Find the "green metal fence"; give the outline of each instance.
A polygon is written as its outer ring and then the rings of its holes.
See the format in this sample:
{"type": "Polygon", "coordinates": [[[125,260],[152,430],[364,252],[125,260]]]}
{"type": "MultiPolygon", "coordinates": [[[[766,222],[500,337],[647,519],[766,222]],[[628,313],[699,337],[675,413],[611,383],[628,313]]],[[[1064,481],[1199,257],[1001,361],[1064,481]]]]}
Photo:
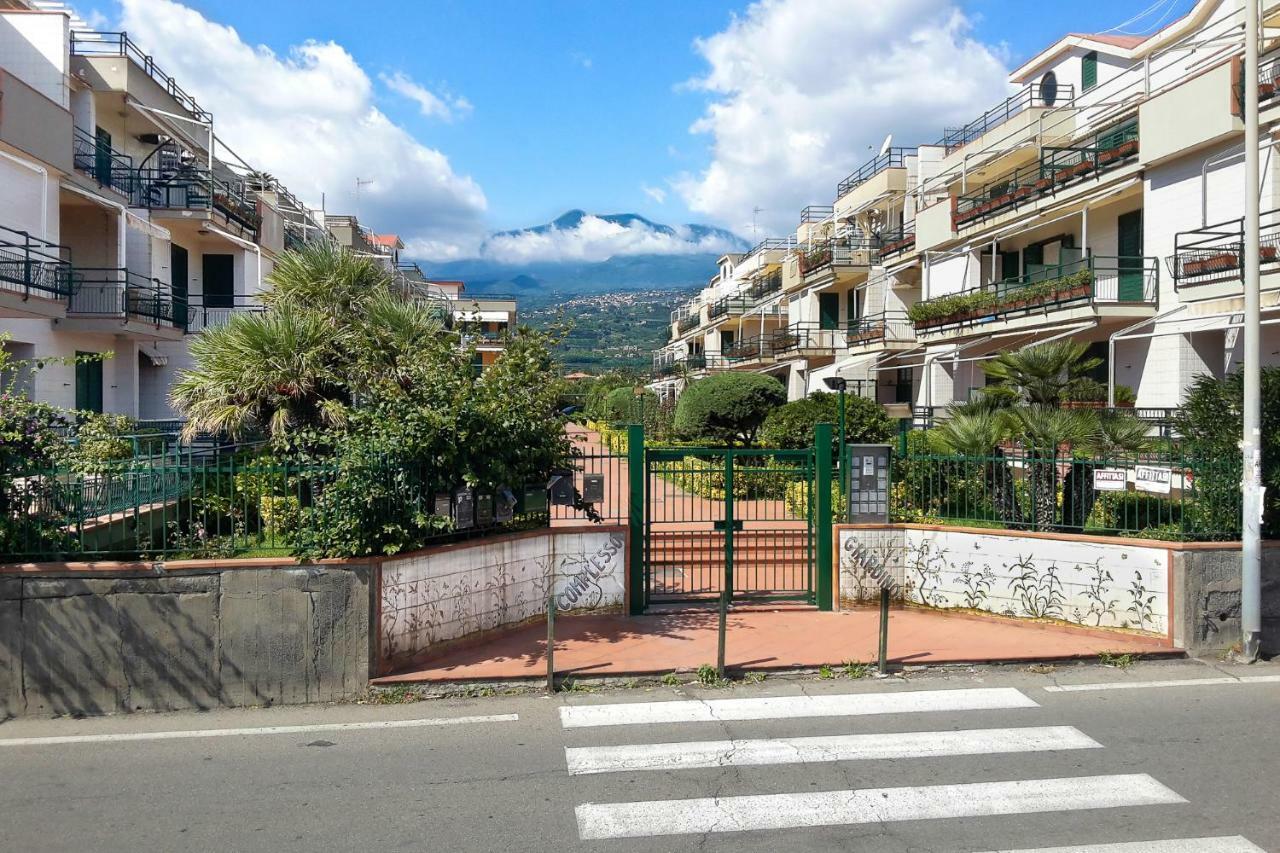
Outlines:
{"type": "Polygon", "coordinates": [[[912,454],[895,457],[892,464],[892,513],[894,521],[935,522],[1029,530],[1058,531],[1180,540],[1224,540],[1240,536],[1240,463],[1229,459],[1193,459],[1173,454],[1149,455],[1096,459],[1013,448],[988,456],[912,454]]]}

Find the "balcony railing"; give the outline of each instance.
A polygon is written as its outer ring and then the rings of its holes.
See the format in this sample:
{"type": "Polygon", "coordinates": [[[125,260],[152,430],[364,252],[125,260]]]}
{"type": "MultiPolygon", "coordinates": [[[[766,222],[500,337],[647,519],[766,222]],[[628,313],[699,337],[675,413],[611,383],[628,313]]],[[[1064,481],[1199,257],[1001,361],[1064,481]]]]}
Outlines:
{"type": "MultiPolygon", "coordinates": [[[[1244,219],[1243,217],[1175,235],[1175,251],[1170,263],[1176,289],[1226,282],[1241,282],[1243,274],[1244,219]]],[[[1260,217],[1260,259],[1263,266],[1280,263],[1280,209],[1262,213],[1260,217]]]]}
{"type": "Polygon", "coordinates": [[[838,184],[837,193],[837,198],[842,197],[853,189],[889,168],[900,168],[905,167],[907,158],[915,155],[918,150],[914,147],[894,147],[869,161],[838,184]]]}
{"type": "Polygon", "coordinates": [[[46,298],[64,299],[74,290],[76,276],[68,259],[70,251],[67,247],[34,237],[27,232],[0,226],[0,289],[19,294],[25,299],[33,295],[46,298]]]}
{"type": "Polygon", "coordinates": [[[77,268],[78,280],[76,288],[70,297],[67,314],[76,317],[117,318],[122,320],[139,319],[154,325],[185,329],[188,324],[188,308],[185,300],[175,300],[168,285],[154,278],[149,278],[122,268],[77,268]]]}
{"type": "Polygon", "coordinates": [[[878,313],[850,319],[847,329],[847,344],[851,347],[894,342],[915,341],[914,328],[904,311],[886,311],[878,313]]]}
{"type": "Polygon", "coordinates": [[[263,313],[266,307],[255,297],[241,296],[198,295],[188,297],[188,321],[187,330],[194,333],[227,325],[233,316],[263,313]]]}
{"type": "Polygon", "coordinates": [[[1001,319],[1030,314],[1046,314],[1051,311],[1086,304],[1155,305],[1158,296],[1159,266],[1157,257],[1087,257],[1055,265],[1034,265],[1026,274],[1008,278],[983,289],[948,295],[916,303],[906,312],[917,331],[930,331],[965,325],[979,325],[1001,319]]]}
{"type": "Polygon", "coordinates": [[[1069,84],[1031,84],[961,128],[947,128],[942,139],[937,144],[945,149],[948,154],[974,141],[1032,107],[1051,107],[1058,103],[1069,102],[1074,99],[1074,87],[1069,84]]]}
{"type": "Polygon", "coordinates": [[[740,314],[749,310],[753,301],[741,295],[720,298],[709,306],[709,318],[713,320],[733,314],[740,314]]]}
{"type": "Polygon", "coordinates": [[[955,202],[953,225],[957,227],[1018,206],[1029,199],[1038,198],[1090,176],[1107,172],[1132,159],[1138,152],[1138,127],[1136,118],[1097,134],[1090,144],[1066,148],[1045,147],[1039,161],[1019,169],[985,186],[977,193],[958,197],[955,202]]]}
{"type": "Polygon", "coordinates": [[[758,302],[780,291],[782,287],[782,275],[781,270],[774,270],[756,278],[746,291],[748,298],[754,302],[758,302]]]}
{"type": "Polygon", "coordinates": [[[115,150],[103,140],[98,139],[76,126],[73,131],[73,162],[75,169],[93,178],[104,187],[112,189],[126,196],[132,196],[136,175],[131,158],[115,150]]]}
{"type": "Polygon", "coordinates": [[[773,357],[773,333],[768,333],[762,336],[758,335],[738,339],[729,344],[722,346],[721,357],[731,365],[773,357]]]}
{"type": "Polygon", "coordinates": [[[261,218],[257,211],[256,202],[242,182],[234,182],[211,176],[207,167],[190,165],[177,172],[161,169],[144,167],[138,169],[133,202],[134,206],[156,209],[199,209],[216,210],[245,229],[256,233],[261,223],[261,218]]]}
{"type": "Polygon", "coordinates": [[[681,318],[678,322],[677,327],[680,334],[686,333],[696,328],[700,323],[700,316],[697,314],[690,314],[681,318]]]}
{"type": "Polygon", "coordinates": [[[907,252],[913,249],[915,244],[914,222],[898,228],[882,232],[879,236],[880,244],[879,255],[881,259],[889,258],[899,254],[907,252]]]}
{"type": "Polygon", "coordinates": [[[208,122],[213,116],[200,107],[193,97],[180,88],[174,79],[163,72],[157,65],[152,57],[144,53],[129,38],[126,32],[72,31],[70,35],[70,54],[82,56],[118,56],[133,60],[174,99],[196,118],[208,122]]]}
{"type": "Polygon", "coordinates": [[[801,211],[800,222],[805,223],[821,222],[831,218],[834,214],[834,206],[828,205],[808,205],[801,211]]]}
{"type": "Polygon", "coordinates": [[[777,330],[772,335],[772,350],[774,354],[810,352],[832,353],[845,346],[845,337],[843,331],[837,328],[821,328],[820,324],[812,322],[798,322],[777,330]]]}
{"type": "Polygon", "coordinates": [[[879,239],[873,235],[857,235],[850,237],[832,239],[810,249],[801,249],[798,253],[798,261],[801,274],[806,276],[827,267],[870,266],[879,258],[879,239]]]}
{"type": "Polygon", "coordinates": [[[1280,56],[1260,64],[1258,71],[1259,89],[1259,98],[1264,104],[1280,95],[1280,56]]]}

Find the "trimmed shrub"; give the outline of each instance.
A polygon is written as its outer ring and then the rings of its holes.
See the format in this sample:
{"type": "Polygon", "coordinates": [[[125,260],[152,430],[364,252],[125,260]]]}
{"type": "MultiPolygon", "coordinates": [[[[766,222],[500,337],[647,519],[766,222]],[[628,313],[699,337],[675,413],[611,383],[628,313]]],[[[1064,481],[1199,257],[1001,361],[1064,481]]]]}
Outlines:
{"type": "Polygon", "coordinates": [[[676,408],[673,426],[678,435],[688,438],[701,438],[720,445],[751,445],[769,412],[786,403],[786,391],[776,378],[754,373],[722,373],[694,382],[680,396],[676,408]]]}
{"type": "MultiPolygon", "coordinates": [[[[837,394],[820,391],[802,399],[790,402],[771,411],[766,418],[759,432],[759,443],[766,447],[801,449],[812,446],[815,424],[828,423],[835,425],[838,421],[839,398],[837,394]]],[[[894,424],[878,403],[856,395],[846,396],[845,406],[847,442],[856,443],[881,443],[889,441],[895,434],[894,424]]],[[[833,429],[833,441],[839,440],[833,429]]]]}

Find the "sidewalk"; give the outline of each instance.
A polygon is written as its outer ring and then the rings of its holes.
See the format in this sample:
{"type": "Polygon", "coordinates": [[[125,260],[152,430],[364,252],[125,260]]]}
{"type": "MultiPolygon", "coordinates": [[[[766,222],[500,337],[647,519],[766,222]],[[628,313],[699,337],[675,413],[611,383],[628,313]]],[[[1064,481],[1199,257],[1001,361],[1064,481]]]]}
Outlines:
{"type": "MultiPolygon", "coordinates": [[[[1119,654],[1176,654],[1166,639],[1045,624],[1016,623],[1011,620],[905,609],[891,611],[889,656],[895,665],[1028,661],[1095,658],[1103,651],[1119,654]]],[[[711,608],[679,610],[646,616],[600,615],[567,616],[557,619],[556,670],[562,676],[628,676],[661,674],[716,663],[717,613],[711,608]]],[[[872,608],[827,614],[804,608],[744,607],[735,609],[728,617],[727,667],[737,670],[764,670],[838,665],[846,661],[873,662],[877,657],[878,611],[872,608]]],[[[373,680],[373,684],[545,678],[546,625],[540,622],[509,630],[480,643],[453,647],[415,667],[373,680]]]]}

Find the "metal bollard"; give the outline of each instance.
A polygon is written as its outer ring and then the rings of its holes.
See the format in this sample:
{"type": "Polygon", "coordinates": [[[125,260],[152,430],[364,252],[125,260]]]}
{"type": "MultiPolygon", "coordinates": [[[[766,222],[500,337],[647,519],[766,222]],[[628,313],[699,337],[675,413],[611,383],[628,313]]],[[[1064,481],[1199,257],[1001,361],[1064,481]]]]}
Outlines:
{"type": "Polygon", "coordinates": [[[555,618],[556,610],[554,596],[554,591],[548,594],[547,605],[547,645],[546,649],[547,669],[547,690],[550,694],[556,691],[555,678],[554,648],[555,644],[555,618]]]}
{"type": "Polygon", "coordinates": [[[878,670],[880,675],[887,675],[888,671],[887,651],[888,641],[888,631],[890,600],[890,590],[882,588],[880,595],[879,655],[878,662],[878,670]]]}
{"type": "Polygon", "coordinates": [[[717,674],[722,680],[725,676],[726,642],[726,632],[728,597],[728,590],[722,590],[719,605],[718,634],[717,674]]]}

